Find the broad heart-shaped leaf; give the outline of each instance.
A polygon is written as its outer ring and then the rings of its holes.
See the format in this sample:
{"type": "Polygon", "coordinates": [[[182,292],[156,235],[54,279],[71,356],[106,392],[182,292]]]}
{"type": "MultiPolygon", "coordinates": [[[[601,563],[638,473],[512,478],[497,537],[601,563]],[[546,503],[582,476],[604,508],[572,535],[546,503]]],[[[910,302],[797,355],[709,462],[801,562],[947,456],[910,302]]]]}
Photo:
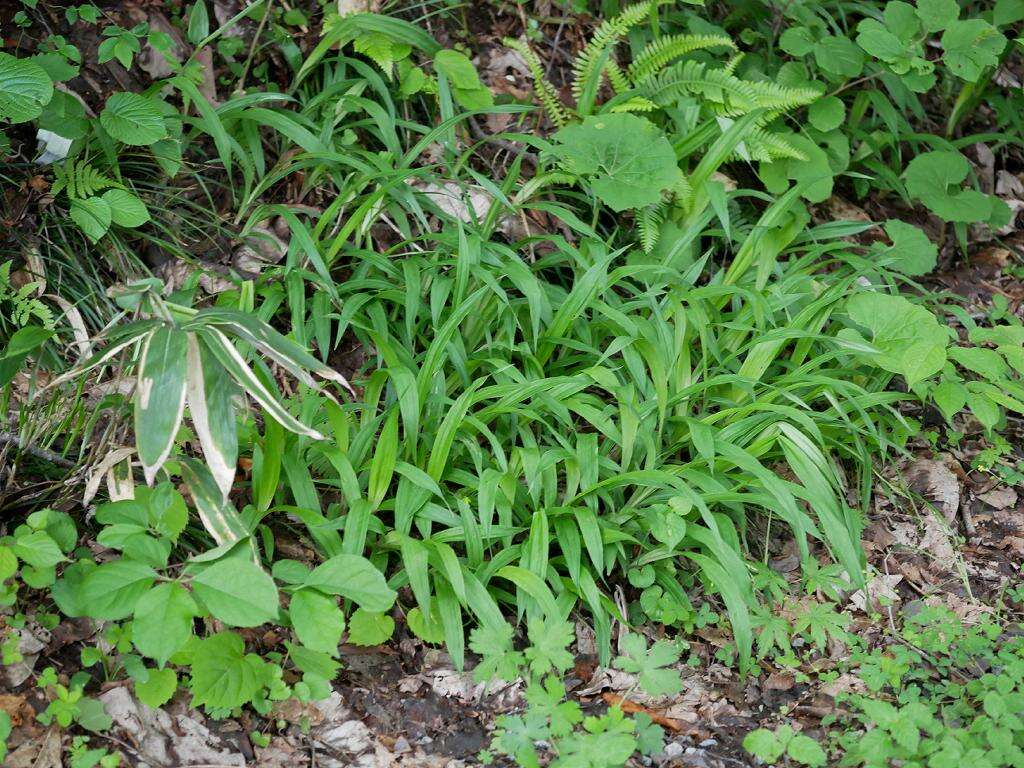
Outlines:
{"type": "Polygon", "coordinates": [[[148,675],[145,681],[141,682],[136,680],[134,685],[136,696],[147,706],[154,709],[161,706],[171,699],[177,688],[178,682],[177,673],[171,668],[163,669],[147,669],[148,675]]]}
{"type": "Polygon", "coordinates": [[[304,586],[312,587],[326,593],[338,595],[352,600],[363,609],[373,612],[384,612],[392,607],[397,594],[388,586],[383,574],[362,556],[347,554],[340,554],[331,558],[313,570],[307,578],[304,586]]]}
{"type": "Polygon", "coordinates": [[[267,572],[250,561],[239,558],[230,558],[218,562],[201,571],[194,579],[192,584],[194,593],[217,619],[231,626],[252,627],[277,619],[279,610],[278,592],[273,580],[267,572]]]}
{"type": "Polygon", "coordinates": [[[892,247],[887,247],[876,244],[872,249],[884,257],[891,268],[908,275],[914,276],[927,274],[933,270],[936,264],[938,249],[921,229],[899,220],[889,220],[884,226],[886,232],[892,241],[892,247]]]}
{"type": "Polygon", "coordinates": [[[150,220],[150,214],[144,203],[135,195],[123,189],[109,189],[102,194],[102,199],[109,205],[110,209],[112,222],[117,225],[132,228],[140,226],[150,220]]]}
{"type": "Polygon", "coordinates": [[[57,542],[44,530],[27,532],[14,538],[12,545],[13,552],[25,563],[36,569],[51,568],[65,559],[63,554],[57,542]]]}
{"type": "Polygon", "coordinates": [[[385,613],[368,611],[359,607],[351,616],[348,625],[349,632],[347,642],[358,646],[374,646],[384,643],[392,636],[395,626],[393,618],[385,613]]]}
{"type": "Polygon", "coordinates": [[[207,464],[226,502],[235,477],[238,448],[237,426],[233,398],[240,392],[239,388],[205,345],[199,341],[194,333],[188,333],[188,348],[187,401],[190,415],[207,464]]]}
{"type": "Polygon", "coordinates": [[[192,660],[190,689],[193,695],[193,706],[202,705],[213,710],[228,710],[245,704],[253,699],[265,685],[268,679],[266,662],[254,654],[245,654],[243,639],[234,632],[222,632],[201,640],[193,641],[190,646],[192,660]]]}
{"type": "Polygon", "coordinates": [[[943,34],[941,40],[944,51],[943,60],[952,72],[959,77],[970,82],[976,82],[987,68],[996,66],[1007,41],[1006,37],[988,22],[980,18],[953,21],[943,34]]]}
{"type": "Polygon", "coordinates": [[[330,597],[315,589],[303,588],[293,593],[289,606],[289,615],[297,637],[305,647],[333,655],[337,655],[339,642],[345,627],[344,616],[337,604],[335,597],[330,597]]]}
{"type": "Polygon", "coordinates": [[[119,620],[131,615],[140,599],[149,589],[156,577],[156,572],[148,565],[127,559],[123,559],[100,565],[87,574],[81,583],[80,598],[80,608],[90,617],[103,620],[119,620]]]}
{"type": "Polygon", "coordinates": [[[993,215],[992,198],[972,189],[962,190],[958,188],[968,175],[970,168],[968,161],[958,151],[934,151],[919,155],[910,162],[904,172],[907,192],[946,221],[971,223],[988,220],[993,215]]]}
{"type": "Polygon", "coordinates": [[[570,125],[558,131],[553,138],[556,143],[554,151],[566,170],[587,179],[595,195],[615,211],[640,208],[660,201],[663,193],[678,183],[682,177],[672,145],[657,126],[645,119],[628,113],[614,113],[587,117],[581,124],[570,125]]]}
{"type": "Polygon", "coordinates": [[[941,370],[946,361],[946,351],[949,341],[947,329],[939,323],[932,313],[902,297],[865,291],[854,296],[847,302],[847,312],[854,322],[870,330],[872,335],[871,343],[880,351],[869,358],[879,367],[904,376],[909,387],[941,370]]]}
{"type": "Polygon", "coordinates": [[[140,653],[153,659],[162,667],[172,655],[182,648],[192,635],[192,619],[200,612],[190,593],[175,581],[157,585],[144,594],[135,605],[132,628],[132,641],[140,653]]]}
{"type": "Polygon", "coordinates": [[[955,0],[917,0],[917,14],[926,32],[935,32],[943,30],[955,23],[960,13],[959,3],[955,0]]]}
{"type": "Polygon", "coordinates": [[[768,163],[759,163],[758,174],[768,190],[776,194],[783,194],[789,186],[789,180],[807,183],[800,195],[812,203],[823,202],[831,196],[834,183],[834,172],[827,153],[812,140],[803,135],[787,133],[783,137],[806,157],[805,159],[781,158],[768,163]]]}
{"type": "Polygon", "coordinates": [[[138,367],[134,414],[136,444],[147,483],[152,484],[155,474],[170,454],[184,412],[187,365],[187,335],[172,325],[164,324],[154,330],[146,340],[138,367]]]}
{"type": "Polygon", "coordinates": [[[100,115],[100,123],[105,131],[116,140],[132,146],[147,146],[153,144],[167,135],[162,113],[159,104],[152,98],[129,92],[117,92],[109,97],[100,115]]]}
{"type": "Polygon", "coordinates": [[[9,54],[0,52],[0,119],[7,119],[14,123],[25,122],[39,117],[43,108],[53,96],[53,85],[45,70],[35,62],[25,59],[19,59],[9,54]]]}
{"type": "Polygon", "coordinates": [[[112,222],[112,214],[110,206],[102,197],[90,197],[83,199],[72,199],[70,207],[70,217],[91,242],[97,242],[108,230],[112,222]]]}

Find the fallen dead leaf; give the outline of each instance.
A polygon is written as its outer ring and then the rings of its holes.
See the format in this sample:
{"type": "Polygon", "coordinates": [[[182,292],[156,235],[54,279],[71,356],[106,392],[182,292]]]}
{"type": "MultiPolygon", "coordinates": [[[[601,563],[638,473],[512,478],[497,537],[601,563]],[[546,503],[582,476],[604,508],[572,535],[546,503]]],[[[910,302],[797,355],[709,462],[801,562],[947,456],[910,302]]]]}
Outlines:
{"type": "Polygon", "coordinates": [[[894,589],[904,578],[899,574],[878,574],[869,580],[866,586],[866,592],[863,588],[851,594],[849,600],[850,605],[862,612],[867,613],[872,611],[879,606],[879,601],[883,598],[894,603],[899,600],[899,595],[894,589]]]}
{"type": "Polygon", "coordinates": [[[934,504],[949,523],[955,519],[959,508],[960,498],[960,484],[957,476],[948,464],[956,460],[946,456],[946,461],[938,461],[924,458],[915,460],[907,469],[906,476],[910,488],[934,504]]]}
{"type": "Polygon", "coordinates": [[[222,766],[245,766],[245,756],[224,743],[200,722],[187,714],[172,715],[168,708],[152,709],[138,702],[124,686],[104,692],[99,698],[117,728],[123,730],[138,747],[139,757],[152,766],[172,767],[202,764],[216,764],[222,766]]]}
{"type": "Polygon", "coordinates": [[[772,672],[765,680],[763,687],[765,690],[782,691],[787,691],[793,688],[795,684],[795,677],[793,673],[787,672],[772,672]]]}
{"type": "Polygon", "coordinates": [[[689,725],[685,723],[668,717],[656,711],[631,700],[612,693],[607,692],[602,695],[602,699],[610,706],[617,707],[627,714],[634,714],[643,713],[648,715],[652,722],[674,732],[690,731],[689,725]]]}
{"type": "Polygon", "coordinates": [[[1018,494],[1013,488],[1007,487],[1001,487],[980,495],[977,497],[990,507],[999,510],[1013,507],[1017,504],[1018,498],[1018,494]]]}
{"type": "Polygon", "coordinates": [[[0,694],[0,711],[5,712],[9,716],[12,726],[17,727],[23,723],[34,718],[34,710],[28,703],[24,695],[16,694],[0,694]]]}

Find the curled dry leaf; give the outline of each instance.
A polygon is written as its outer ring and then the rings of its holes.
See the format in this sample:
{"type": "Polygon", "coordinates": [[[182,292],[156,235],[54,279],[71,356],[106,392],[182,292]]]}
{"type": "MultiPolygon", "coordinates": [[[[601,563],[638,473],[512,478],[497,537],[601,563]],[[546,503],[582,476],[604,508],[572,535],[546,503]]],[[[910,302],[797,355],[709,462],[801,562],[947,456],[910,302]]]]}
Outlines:
{"type": "Polygon", "coordinates": [[[956,518],[960,502],[960,486],[959,479],[950,466],[950,462],[956,462],[949,456],[946,461],[940,461],[922,458],[913,462],[906,471],[906,478],[911,489],[933,504],[941,513],[948,523],[956,518]]]}

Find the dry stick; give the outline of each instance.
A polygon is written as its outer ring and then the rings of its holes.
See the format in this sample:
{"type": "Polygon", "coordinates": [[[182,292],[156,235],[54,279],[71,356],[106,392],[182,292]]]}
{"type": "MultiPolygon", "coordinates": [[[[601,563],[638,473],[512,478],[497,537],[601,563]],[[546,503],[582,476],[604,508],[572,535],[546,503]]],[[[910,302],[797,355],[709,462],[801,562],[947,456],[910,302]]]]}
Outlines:
{"type": "Polygon", "coordinates": [[[254,57],[256,47],[264,29],[272,8],[274,0],[268,0],[261,19],[254,36],[241,74],[234,90],[235,93],[241,93],[244,87],[245,81],[254,57]]]}
{"type": "Polygon", "coordinates": [[[17,434],[4,430],[0,430],[0,445],[7,444],[15,445],[21,451],[28,454],[63,468],[72,468],[76,466],[75,463],[54,452],[47,449],[36,446],[24,440],[17,434]]]}

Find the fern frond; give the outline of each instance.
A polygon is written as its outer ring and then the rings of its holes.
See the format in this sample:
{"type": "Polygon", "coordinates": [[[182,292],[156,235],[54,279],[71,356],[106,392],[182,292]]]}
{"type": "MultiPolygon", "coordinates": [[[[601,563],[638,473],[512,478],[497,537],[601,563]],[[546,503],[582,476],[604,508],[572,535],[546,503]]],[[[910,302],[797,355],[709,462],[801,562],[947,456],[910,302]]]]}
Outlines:
{"type": "Polygon", "coordinates": [[[759,109],[765,109],[775,114],[792,110],[818,98],[818,93],[812,89],[788,87],[769,82],[743,80],[722,69],[710,69],[704,63],[691,60],[673,65],[656,75],[649,77],[640,84],[640,93],[660,104],[668,104],[686,96],[701,96],[713,113],[721,116],[738,117],[759,109]]]}
{"type": "Polygon", "coordinates": [[[590,40],[574,61],[572,67],[574,77],[572,91],[577,103],[582,95],[605,70],[602,64],[608,49],[616,44],[626,32],[644,19],[658,0],[646,0],[626,7],[619,15],[602,23],[594,33],[590,40]]]}
{"type": "Polygon", "coordinates": [[[616,62],[609,58],[604,65],[605,72],[616,94],[621,94],[627,92],[630,88],[630,84],[626,76],[616,62]]]}
{"type": "Polygon", "coordinates": [[[110,188],[123,188],[123,185],[101,173],[85,160],[68,159],[62,167],[55,167],[55,180],[50,192],[55,196],[62,191],[66,191],[67,196],[72,199],[82,199],[93,196],[100,190],[110,188]]]}
{"type": "Polygon", "coordinates": [[[746,54],[741,52],[735,55],[727,61],[724,67],[723,66],[724,71],[734,76],[738,66],[746,54]]]}
{"type": "Polygon", "coordinates": [[[648,44],[634,59],[628,69],[628,77],[634,84],[657,73],[673,60],[697,50],[718,47],[737,48],[729,36],[714,35],[678,34],[663,37],[648,44]]]}
{"type": "Polygon", "coordinates": [[[803,161],[807,159],[806,155],[781,136],[762,127],[754,126],[748,131],[743,140],[751,160],[767,162],[778,159],[794,159],[803,161]]]}
{"type": "Polygon", "coordinates": [[[506,38],[503,43],[521,55],[531,74],[535,93],[553,124],[558,128],[564,127],[570,120],[568,112],[559,99],[556,90],[546,78],[539,58],[527,44],[519,40],[511,38],[506,38]]]}
{"type": "Polygon", "coordinates": [[[16,289],[10,284],[10,273],[13,262],[9,261],[0,265],[0,302],[10,304],[10,309],[4,313],[15,326],[26,326],[34,316],[42,326],[52,330],[54,326],[53,311],[33,295],[40,284],[34,281],[25,284],[16,289]]]}
{"type": "Polygon", "coordinates": [[[678,182],[673,186],[672,191],[676,202],[684,208],[690,209],[693,199],[693,188],[688,178],[681,173],[678,182]]]}
{"type": "Polygon", "coordinates": [[[650,253],[657,244],[660,234],[660,229],[665,217],[666,203],[662,201],[639,209],[636,219],[641,247],[645,253],[650,253]]]}
{"type": "Polygon", "coordinates": [[[657,108],[658,105],[648,99],[640,97],[633,97],[621,103],[607,107],[607,111],[613,113],[627,112],[631,113],[644,112],[649,112],[657,108]]]}

